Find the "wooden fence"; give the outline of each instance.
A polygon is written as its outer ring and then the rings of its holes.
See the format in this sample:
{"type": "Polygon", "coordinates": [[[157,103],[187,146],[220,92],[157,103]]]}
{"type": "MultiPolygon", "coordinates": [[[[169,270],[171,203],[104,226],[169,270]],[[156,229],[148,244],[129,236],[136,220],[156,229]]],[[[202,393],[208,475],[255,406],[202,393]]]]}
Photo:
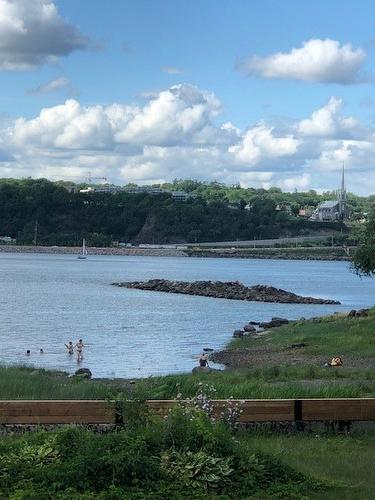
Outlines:
{"type": "MultiPolygon", "coordinates": [[[[290,399],[278,400],[233,400],[241,405],[242,412],[237,421],[244,423],[259,422],[297,422],[320,421],[332,422],[337,421],[375,421],[375,398],[340,399],[302,399],[294,400],[290,399]]],[[[68,424],[73,423],[80,424],[113,424],[122,422],[122,416],[115,403],[97,400],[3,400],[0,403],[0,424],[68,424]]],[[[150,400],[145,403],[154,411],[162,416],[166,414],[177,402],[173,400],[150,400]]],[[[219,416],[226,404],[226,400],[213,400],[214,413],[219,416]]]]}

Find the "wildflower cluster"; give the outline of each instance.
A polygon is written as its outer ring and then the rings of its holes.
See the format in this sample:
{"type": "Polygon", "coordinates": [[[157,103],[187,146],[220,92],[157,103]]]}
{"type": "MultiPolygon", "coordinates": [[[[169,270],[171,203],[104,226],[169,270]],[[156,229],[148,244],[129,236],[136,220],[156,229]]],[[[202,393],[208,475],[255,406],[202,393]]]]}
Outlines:
{"type": "Polygon", "coordinates": [[[243,412],[242,408],[244,401],[234,401],[232,396],[229,399],[225,401],[220,414],[220,419],[233,429],[235,428],[237,423],[240,416],[243,412]]]}
{"type": "Polygon", "coordinates": [[[176,397],[179,406],[185,415],[189,415],[191,416],[198,411],[202,411],[209,417],[212,422],[219,420],[227,424],[230,428],[234,429],[239,417],[243,411],[242,407],[243,403],[242,401],[235,401],[232,396],[226,401],[224,403],[220,412],[215,411],[215,407],[214,398],[216,391],[215,387],[209,384],[204,384],[203,382],[199,382],[197,392],[195,396],[191,398],[183,398],[182,393],[179,391],[176,397]]]}

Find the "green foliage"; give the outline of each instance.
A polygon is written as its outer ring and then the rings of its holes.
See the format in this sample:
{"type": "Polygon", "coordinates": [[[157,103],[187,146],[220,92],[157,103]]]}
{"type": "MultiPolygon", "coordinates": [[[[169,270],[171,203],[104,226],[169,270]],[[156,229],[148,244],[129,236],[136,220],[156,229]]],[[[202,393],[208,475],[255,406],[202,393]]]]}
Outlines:
{"type": "Polygon", "coordinates": [[[353,264],[354,268],[358,274],[362,275],[375,276],[375,207],[374,207],[367,222],[364,234],[362,238],[362,244],[356,252],[353,258],[353,264]]]}
{"type": "Polygon", "coordinates": [[[205,439],[196,438],[195,433],[202,435],[199,422],[190,426],[187,435],[184,429],[188,420],[200,420],[199,411],[179,421],[172,415],[151,430],[151,423],[146,422],[103,434],[96,434],[82,427],[68,427],[52,433],[40,432],[6,440],[0,443],[0,462],[2,466],[0,477],[0,497],[13,499],[124,499],[193,498],[200,498],[201,493],[212,499],[229,499],[246,498],[250,489],[260,495],[282,488],[285,496],[289,493],[296,491],[302,496],[306,490],[317,486],[316,482],[264,454],[255,452],[244,446],[226,431],[226,435],[212,421],[205,428],[205,439]],[[184,436],[177,447],[170,444],[167,437],[171,428],[170,418],[175,426],[181,427],[177,434],[184,436]]]}
{"type": "Polygon", "coordinates": [[[161,456],[161,464],[167,475],[181,484],[196,489],[217,489],[220,485],[221,489],[229,480],[233,472],[231,466],[232,462],[231,457],[215,457],[204,451],[193,452],[191,451],[179,451],[171,449],[164,452],[161,456]]]}

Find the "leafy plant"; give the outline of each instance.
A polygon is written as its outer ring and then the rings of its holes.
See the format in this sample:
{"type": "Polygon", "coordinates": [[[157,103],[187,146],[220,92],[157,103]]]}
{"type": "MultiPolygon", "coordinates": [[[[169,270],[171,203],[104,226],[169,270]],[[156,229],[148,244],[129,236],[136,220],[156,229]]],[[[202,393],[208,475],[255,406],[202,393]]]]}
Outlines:
{"type": "Polygon", "coordinates": [[[196,489],[215,489],[224,486],[229,480],[233,472],[231,465],[233,460],[229,457],[216,457],[211,455],[204,451],[193,452],[191,451],[179,451],[171,449],[164,452],[161,456],[161,461],[162,467],[169,476],[187,486],[196,489]]]}

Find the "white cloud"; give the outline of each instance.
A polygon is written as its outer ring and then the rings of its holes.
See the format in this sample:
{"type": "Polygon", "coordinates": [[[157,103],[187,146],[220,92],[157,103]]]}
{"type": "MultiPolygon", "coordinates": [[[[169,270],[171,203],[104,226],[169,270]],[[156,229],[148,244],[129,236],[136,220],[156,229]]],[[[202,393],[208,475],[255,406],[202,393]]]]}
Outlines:
{"type": "Polygon", "coordinates": [[[273,129],[265,124],[261,123],[247,131],[239,143],[230,147],[229,152],[233,154],[236,161],[253,166],[257,164],[271,159],[294,155],[297,152],[299,141],[291,135],[276,138],[273,134],[273,129]]]}
{"type": "Polygon", "coordinates": [[[68,78],[64,77],[60,77],[53,79],[44,84],[39,85],[37,88],[30,89],[29,93],[37,95],[40,94],[46,94],[62,90],[66,90],[70,93],[73,93],[73,88],[72,84],[68,78]]]}
{"type": "Polygon", "coordinates": [[[281,187],[288,191],[291,191],[295,189],[300,190],[305,190],[310,186],[311,180],[311,175],[306,172],[301,175],[296,176],[288,177],[281,182],[281,187]]]}
{"type": "Polygon", "coordinates": [[[326,105],[312,113],[311,117],[300,121],[287,120],[271,125],[263,121],[243,130],[230,122],[218,123],[221,104],[213,94],[183,83],[149,95],[148,100],[139,104],[114,103],[107,106],[97,105],[84,106],[76,99],[69,99],[63,104],[42,109],[32,120],[21,117],[13,121],[5,120],[0,128],[0,176],[69,177],[85,178],[89,169],[94,176],[105,176],[112,182],[122,184],[132,181],[141,183],[166,181],[175,178],[194,178],[202,180],[218,180],[232,184],[240,181],[242,185],[267,188],[273,184],[288,190],[317,188],[322,189],[334,189],[338,187],[342,160],[347,165],[350,188],[364,194],[372,190],[371,181],[375,176],[372,166],[375,162],[375,130],[341,114],[342,101],[333,97],[326,105]]]}
{"type": "Polygon", "coordinates": [[[258,75],[264,78],[285,79],[292,79],[312,82],[350,84],[361,81],[360,71],[366,58],[364,50],[360,48],[354,49],[350,43],[341,45],[338,41],[327,39],[312,39],[303,43],[301,48],[294,48],[288,53],[279,52],[266,57],[253,56],[243,62],[241,66],[247,73],[258,75]]]}
{"type": "Polygon", "coordinates": [[[304,136],[337,137],[346,138],[348,134],[353,133],[359,128],[359,124],[357,120],[352,117],[345,117],[341,116],[341,111],[343,103],[341,99],[331,97],[328,103],[324,106],[312,113],[311,118],[305,119],[300,122],[298,128],[300,134],[304,136]]]}
{"type": "Polygon", "coordinates": [[[80,34],[77,28],[59,15],[57,8],[52,0],[0,0],[0,70],[27,70],[55,60],[60,57],[68,55],[74,50],[87,48],[89,42],[88,38],[80,34]]]}

